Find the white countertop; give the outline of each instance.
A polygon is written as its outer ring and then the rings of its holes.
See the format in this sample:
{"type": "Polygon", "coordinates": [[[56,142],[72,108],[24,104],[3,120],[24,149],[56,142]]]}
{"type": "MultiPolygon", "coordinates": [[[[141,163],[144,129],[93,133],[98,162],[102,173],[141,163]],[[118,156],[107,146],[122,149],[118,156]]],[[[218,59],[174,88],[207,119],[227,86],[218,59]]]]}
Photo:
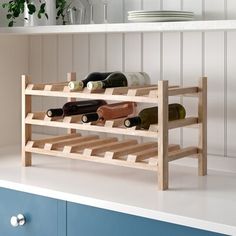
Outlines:
{"type": "Polygon", "coordinates": [[[230,235],[236,235],[236,174],[213,171],[209,171],[208,177],[197,177],[197,169],[189,167],[184,167],[172,164],[170,168],[170,190],[162,192],[157,189],[157,174],[152,172],[127,168],[73,160],[68,160],[61,158],[33,155],[33,167],[21,167],[20,162],[20,151],[18,147],[0,149],[0,187],[7,188],[73,202],[145,217],[149,218],[212,231],[230,235]]]}

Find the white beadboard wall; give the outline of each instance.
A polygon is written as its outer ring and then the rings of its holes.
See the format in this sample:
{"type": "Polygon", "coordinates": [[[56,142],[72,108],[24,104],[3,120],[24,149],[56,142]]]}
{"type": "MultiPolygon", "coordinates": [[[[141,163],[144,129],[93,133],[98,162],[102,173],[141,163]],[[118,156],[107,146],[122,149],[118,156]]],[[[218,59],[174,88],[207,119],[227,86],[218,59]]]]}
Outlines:
{"type": "MultiPolygon", "coordinates": [[[[154,83],[161,79],[168,79],[173,84],[193,85],[197,83],[199,77],[203,75],[208,76],[209,80],[208,125],[208,149],[210,155],[224,157],[236,157],[236,146],[234,142],[236,135],[236,78],[236,32],[220,32],[153,33],[97,34],[34,36],[29,36],[29,73],[32,77],[34,82],[54,81],[62,81],[66,79],[66,72],[75,71],[78,79],[82,79],[90,71],[112,71],[116,70],[129,71],[145,71],[150,74],[154,83]]],[[[109,6],[108,18],[110,22],[127,22],[127,11],[141,9],[158,9],[185,10],[194,11],[197,19],[236,19],[236,0],[230,0],[115,0],[111,0],[109,6]]],[[[181,130],[171,131],[171,141],[187,145],[196,143],[198,132],[193,129],[183,129],[181,130]]],[[[34,110],[45,110],[52,106],[60,106],[64,103],[64,99],[36,98],[34,102],[34,110]]],[[[176,99],[171,100],[181,102],[186,106],[188,114],[196,114],[196,103],[193,98],[176,99]]],[[[57,129],[43,128],[45,133],[57,133],[62,132],[57,129]]],[[[101,14],[97,13],[95,17],[95,22],[101,22],[101,14]]],[[[40,131],[40,127],[35,127],[35,132],[40,131]]]]}
{"type": "Polygon", "coordinates": [[[0,105],[1,109],[0,124],[0,146],[12,145],[13,144],[15,145],[20,143],[21,138],[20,134],[21,120],[21,108],[20,104],[21,98],[21,84],[20,75],[23,73],[28,73],[28,43],[29,39],[25,36],[3,36],[3,34],[0,38],[0,79],[1,83],[0,90],[0,105]]]}

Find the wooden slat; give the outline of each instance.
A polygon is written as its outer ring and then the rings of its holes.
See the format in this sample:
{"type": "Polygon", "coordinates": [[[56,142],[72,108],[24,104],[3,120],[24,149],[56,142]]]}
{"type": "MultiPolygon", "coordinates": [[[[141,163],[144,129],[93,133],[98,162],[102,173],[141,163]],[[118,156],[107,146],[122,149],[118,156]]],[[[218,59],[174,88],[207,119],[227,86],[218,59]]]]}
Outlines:
{"type": "Polygon", "coordinates": [[[31,141],[34,143],[33,146],[34,147],[38,147],[42,145],[45,145],[45,143],[54,142],[64,140],[70,139],[74,137],[78,137],[82,135],[78,133],[74,134],[71,134],[65,135],[54,137],[47,138],[39,140],[31,141]]]}
{"type": "Polygon", "coordinates": [[[71,145],[80,143],[93,140],[98,139],[98,136],[96,135],[90,135],[92,136],[76,137],[64,140],[49,142],[44,145],[44,149],[50,150],[53,149],[61,148],[62,147],[71,145]]]}
{"type": "Polygon", "coordinates": [[[138,162],[144,160],[148,158],[153,157],[158,155],[158,147],[154,147],[156,148],[153,148],[141,151],[131,154],[128,155],[127,161],[131,162],[135,163],[133,162],[138,162]]]}
{"type": "Polygon", "coordinates": [[[28,76],[24,75],[22,75],[22,98],[21,96],[22,104],[22,119],[21,123],[22,133],[22,145],[21,149],[22,153],[22,165],[25,166],[31,166],[32,164],[32,157],[31,153],[25,151],[25,146],[30,139],[31,141],[32,135],[32,128],[30,124],[26,124],[25,122],[25,118],[29,112],[30,114],[31,112],[32,101],[31,96],[27,95],[25,95],[25,89],[30,81],[32,79],[28,76]]]}
{"type": "MultiPolygon", "coordinates": [[[[128,155],[127,161],[134,162],[136,162],[144,160],[148,158],[156,156],[157,158],[158,154],[158,148],[156,147],[154,148],[153,148],[141,151],[128,155]]],[[[181,149],[179,145],[171,144],[168,147],[168,152],[172,152],[173,151],[181,149]]]]}
{"type": "Polygon", "coordinates": [[[141,130],[136,130],[135,127],[130,128],[116,127],[115,128],[109,127],[109,121],[108,123],[108,127],[101,126],[88,124],[72,123],[63,122],[59,120],[52,121],[48,120],[25,119],[25,122],[28,124],[46,126],[52,127],[67,128],[89,131],[106,133],[123,134],[123,135],[136,136],[142,137],[157,138],[159,134],[155,131],[141,130]]]}
{"type": "Polygon", "coordinates": [[[158,134],[159,132],[158,141],[158,183],[159,189],[164,190],[168,189],[169,176],[168,159],[168,95],[168,81],[158,81],[158,112],[158,134]]]}
{"type": "Polygon", "coordinates": [[[84,151],[85,154],[88,155],[95,155],[106,152],[106,151],[111,150],[125,146],[137,144],[137,140],[121,140],[123,141],[118,141],[113,143],[105,144],[103,144],[99,146],[90,148],[86,148],[84,151]]]}
{"type": "Polygon", "coordinates": [[[185,157],[193,155],[198,154],[198,148],[196,147],[186,147],[188,148],[179,149],[181,150],[174,151],[168,154],[168,160],[169,162],[172,161],[185,157]]]}
{"type": "Polygon", "coordinates": [[[150,158],[148,161],[148,165],[153,166],[158,166],[158,157],[152,157],[154,158],[150,158]]]}
{"type": "Polygon", "coordinates": [[[26,90],[44,90],[45,88],[45,86],[50,85],[61,86],[65,86],[69,83],[67,82],[57,82],[53,83],[49,83],[45,84],[41,83],[35,84],[28,84],[26,88],[26,90]]]}
{"type": "Polygon", "coordinates": [[[157,145],[157,143],[155,142],[147,142],[149,143],[144,143],[140,144],[132,145],[126,147],[122,147],[114,150],[113,151],[109,151],[105,153],[105,158],[108,159],[118,158],[118,157],[130,154],[130,153],[134,153],[140,151],[150,148],[156,147],[157,145]]]}
{"type": "Polygon", "coordinates": [[[168,94],[170,96],[183,95],[187,94],[191,94],[198,93],[198,87],[186,87],[182,88],[173,88],[169,89],[168,94]]]}
{"type": "Polygon", "coordinates": [[[91,147],[97,146],[102,144],[111,143],[118,140],[116,139],[118,138],[105,138],[103,139],[99,139],[83,142],[82,142],[79,144],[77,144],[65,146],[63,152],[69,153],[73,152],[77,152],[82,150],[84,149],[93,146],[91,147]]]}
{"type": "Polygon", "coordinates": [[[26,90],[26,94],[29,95],[40,96],[59,97],[70,98],[74,98],[93,99],[100,99],[118,101],[127,101],[153,104],[157,104],[158,101],[157,97],[152,98],[147,96],[133,96],[117,95],[113,95],[111,98],[111,95],[102,93],[93,93],[73,92],[50,91],[33,90],[26,90]]]}
{"type": "Polygon", "coordinates": [[[45,113],[43,112],[36,112],[32,113],[28,113],[26,117],[26,120],[36,119],[41,120],[43,120],[45,116],[45,113]]]}
{"type": "Polygon", "coordinates": [[[58,157],[63,157],[72,159],[88,161],[106,164],[111,164],[111,165],[127,167],[141,169],[153,171],[155,171],[157,170],[156,166],[148,165],[149,164],[138,162],[140,163],[131,163],[123,160],[115,159],[107,160],[107,159],[95,156],[85,156],[84,154],[76,153],[66,153],[61,151],[55,150],[47,150],[38,148],[26,147],[25,148],[27,152],[53,156],[58,157]]]}
{"type": "Polygon", "coordinates": [[[187,126],[195,124],[199,123],[198,122],[198,118],[196,117],[189,117],[187,118],[173,121],[169,121],[168,126],[169,129],[173,129],[187,126]]]}
{"type": "Polygon", "coordinates": [[[157,86],[152,86],[148,87],[145,87],[133,89],[129,89],[128,93],[126,94],[129,96],[142,96],[147,95],[151,92],[149,91],[156,90],[157,90],[157,86]]]}
{"type": "Polygon", "coordinates": [[[113,127],[117,127],[124,126],[124,120],[127,118],[121,118],[119,119],[111,120],[107,120],[104,125],[106,127],[112,128],[113,127]]]}
{"type": "Polygon", "coordinates": [[[199,150],[198,169],[198,173],[201,177],[207,174],[207,79],[208,78],[204,77],[199,80],[199,86],[200,92],[198,105],[198,109],[199,123],[201,123],[199,127],[199,150]]]}
{"type": "Polygon", "coordinates": [[[66,116],[63,118],[63,122],[66,123],[74,123],[81,122],[81,119],[82,115],[74,115],[72,116],[66,116]]]}

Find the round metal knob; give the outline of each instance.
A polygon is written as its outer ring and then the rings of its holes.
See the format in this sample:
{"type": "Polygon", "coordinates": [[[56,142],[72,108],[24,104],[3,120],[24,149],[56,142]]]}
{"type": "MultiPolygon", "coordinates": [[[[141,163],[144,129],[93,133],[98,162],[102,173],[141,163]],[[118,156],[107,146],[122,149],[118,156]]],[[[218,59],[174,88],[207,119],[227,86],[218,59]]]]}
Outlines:
{"type": "Polygon", "coordinates": [[[24,215],[20,214],[16,215],[18,216],[12,216],[10,222],[13,227],[23,226],[26,222],[24,215]]]}

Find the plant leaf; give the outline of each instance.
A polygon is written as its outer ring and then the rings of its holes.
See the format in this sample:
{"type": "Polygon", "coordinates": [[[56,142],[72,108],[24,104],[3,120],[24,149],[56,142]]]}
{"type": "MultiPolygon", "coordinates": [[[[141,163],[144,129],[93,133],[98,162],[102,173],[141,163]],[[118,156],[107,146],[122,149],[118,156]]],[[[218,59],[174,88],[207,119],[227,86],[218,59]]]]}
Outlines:
{"type": "Polygon", "coordinates": [[[32,15],[35,11],[36,13],[36,8],[34,4],[28,4],[27,6],[29,11],[29,15],[30,13],[32,15]]]}
{"type": "Polygon", "coordinates": [[[12,14],[7,14],[6,18],[7,16],[7,19],[10,19],[12,16],[12,14]]]}
{"type": "Polygon", "coordinates": [[[8,25],[10,27],[12,27],[14,23],[13,21],[10,21],[8,25]]]}
{"type": "Polygon", "coordinates": [[[42,3],[44,4],[41,4],[40,9],[44,10],[45,9],[46,3],[42,3]]]}

